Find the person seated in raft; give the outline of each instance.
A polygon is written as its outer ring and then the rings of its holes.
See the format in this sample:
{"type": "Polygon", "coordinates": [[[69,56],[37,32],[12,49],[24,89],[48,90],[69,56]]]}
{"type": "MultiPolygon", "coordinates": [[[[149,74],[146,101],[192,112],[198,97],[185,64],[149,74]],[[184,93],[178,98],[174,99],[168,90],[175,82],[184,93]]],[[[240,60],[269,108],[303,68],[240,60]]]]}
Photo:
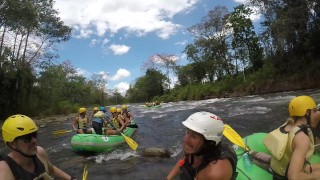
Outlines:
{"type": "Polygon", "coordinates": [[[98,107],[94,107],[93,109],[92,118],[91,116],[91,121],[92,121],[94,114],[98,112],[99,110],[99,108],[98,107]]]}
{"type": "Polygon", "coordinates": [[[255,164],[266,169],[270,169],[273,175],[273,179],[319,179],[320,175],[320,164],[310,164],[308,160],[314,154],[315,146],[314,147],[315,134],[320,134],[316,130],[320,121],[319,114],[319,108],[317,108],[314,100],[308,96],[299,96],[294,98],[290,101],[288,110],[290,116],[286,122],[281,126],[268,134],[264,140],[264,143],[267,149],[271,152],[271,156],[260,152],[249,151],[249,154],[255,164]]]}
{"type": "Polygon", "coordinates": [[[124,120],[126,124],[126,125],[130,124],[130,123],[134,118],[132,114],[130,112],[129,110],[128,112],[127,105],[122,105],[122,110],[121,115],[124,120]]]}
{"type": "Polygon", "coordinates": [[[183,141],[183,147],[184,157],[179,160],[165,178],[167,180],[171,180],[176,179],[176,176],[180,176],[180,179],[187,180],[185,179],[210,180],[215,179],[231,180],[235,180],[237,176],[236,168],[238,159],[236,154],[233,148],[225,143],[221,142],[222,134],[224,130],[224,124],[220,117],[209,112],[200,111],[202,112],[197,112],[191,115],[184,121],[182,123],[187,129],[183,141]]]}
{"type": "Polygon", "coordinates": [[[80,134],[88,134],[92,133],[91,128],[88,128],[89,122],[89,120],[86,114],[86,108],[83,107],[79,109],[79,115],[76,116],[74,120],[72,125],[74,130],[77,130],[77,133],[80,134]]]}
{"type": "Polygon", "coordinates": [[[104,124],[106,124],[108,119],[107,120],[105,114],[106,108],[102,106],[98,109],[100,110],[93,115],[92,123],[92,127],[93,127],[96,134],[102,135],[103,131],[102,130],[104,124]]]}
{"type": "Polygon", "coordinates": [[[111,106],[110,111],[112,115],[110,122],[107,123],[112,123],[114,125],[109,128],[105,129],[105,134],[108,135],[120,135],[122,131],[126,128],[126,125],[122,117],[121,116],[121,110],[120,108],[112,107],[111,106]]]}
{"type": "Polygon", "coordinates": [[[315,148],[316,152],[320,153],[320,104],[318,104],[315,109],[315,117],[318,121],[318,124],[315,126],[313,127],[315,128],[311,127],[312,131],[313,129],[315,140],[315,148]]]}

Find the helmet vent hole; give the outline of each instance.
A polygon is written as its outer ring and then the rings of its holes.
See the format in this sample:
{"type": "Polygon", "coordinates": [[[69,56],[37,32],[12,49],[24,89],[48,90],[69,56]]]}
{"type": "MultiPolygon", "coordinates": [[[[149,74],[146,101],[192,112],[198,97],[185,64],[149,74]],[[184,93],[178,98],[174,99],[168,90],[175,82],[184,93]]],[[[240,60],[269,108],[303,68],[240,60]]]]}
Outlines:
{"type": "Polygon", "coordinates": [[[21,131],[24,131],[24,128],[20,127],[16,128],[21,131]]]}

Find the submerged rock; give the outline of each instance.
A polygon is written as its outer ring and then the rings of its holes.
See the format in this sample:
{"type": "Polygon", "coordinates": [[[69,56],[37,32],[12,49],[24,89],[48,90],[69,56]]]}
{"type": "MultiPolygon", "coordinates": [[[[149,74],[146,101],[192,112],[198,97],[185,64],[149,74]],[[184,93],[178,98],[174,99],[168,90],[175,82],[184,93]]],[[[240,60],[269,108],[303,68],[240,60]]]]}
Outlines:
{"type": "Polygon", "coordinates": [[[168,149],[156,147],[150,147],[152,148],[147,148],[143,149],[142,154],[143,156],[150,157],[158,157],[169,158],[170,156],[170,151],[168,149]]]}

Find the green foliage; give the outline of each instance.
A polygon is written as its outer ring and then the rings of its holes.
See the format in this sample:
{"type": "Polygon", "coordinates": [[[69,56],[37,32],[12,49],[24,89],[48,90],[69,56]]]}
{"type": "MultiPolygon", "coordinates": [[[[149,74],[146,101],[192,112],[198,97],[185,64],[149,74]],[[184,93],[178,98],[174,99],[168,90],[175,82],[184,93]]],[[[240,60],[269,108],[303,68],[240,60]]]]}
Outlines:
{"type": "Polygon", "coordinates": [[[145,76],[143,76],[137,79],[134,85],[129,88],[126,95],[129,101],[132,102],[148,102],[152,100],[152,98],[156,96],[163,95],[165,87],[167,87],[166,82],[168,81],[166,76],[161,73],[160,71],[153,69],[148,69],[145,74],[145,76]]]}

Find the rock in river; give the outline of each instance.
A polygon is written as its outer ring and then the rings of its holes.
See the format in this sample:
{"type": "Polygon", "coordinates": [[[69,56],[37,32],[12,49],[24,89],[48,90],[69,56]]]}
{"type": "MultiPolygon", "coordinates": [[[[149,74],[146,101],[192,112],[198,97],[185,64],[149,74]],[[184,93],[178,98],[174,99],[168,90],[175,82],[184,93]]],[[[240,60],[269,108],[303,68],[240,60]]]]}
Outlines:
{"type": "Polygon", "coordinates": [[[168,158],[170,157],[170,153],[169,150],[168,150],[164,148],[154,147],[149,147],[151,148],[147,148],[143,149],[142,154],[143,156],[150,157],[159,157],[168,158]]]}

